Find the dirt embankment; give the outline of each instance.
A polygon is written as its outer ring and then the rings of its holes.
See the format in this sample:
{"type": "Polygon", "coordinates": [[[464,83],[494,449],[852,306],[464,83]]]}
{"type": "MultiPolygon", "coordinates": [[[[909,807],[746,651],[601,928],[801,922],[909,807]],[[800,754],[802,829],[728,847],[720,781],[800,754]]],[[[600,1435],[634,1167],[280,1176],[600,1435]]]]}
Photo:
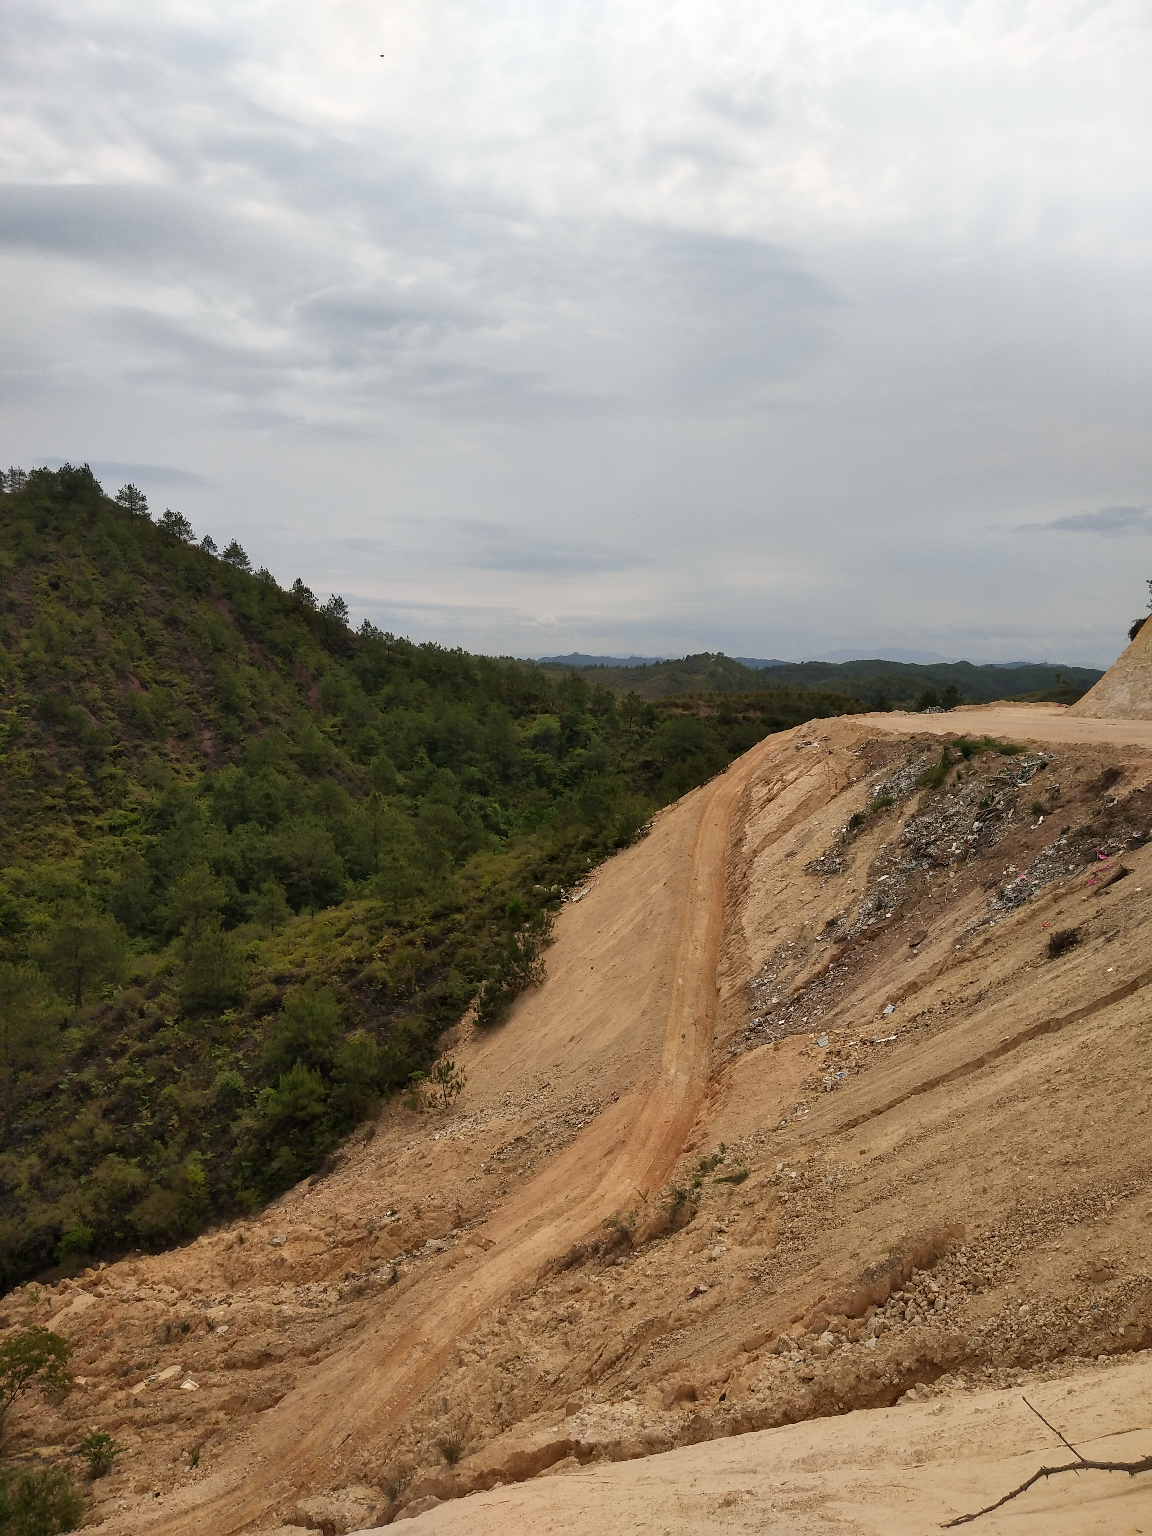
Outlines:
{"type": "MultiPolygon", "coordinates": [[[[1000,716],[858,717],[782,733],[659,817],[648,839],[599,870],[590,894],[563,914],[546,984],[497,1033],[457,1041],[469,1088],[448,1116],[390,1109],[333,1169],[263,1214],[184,1248],[4,1299],[6,1325],[45,1321],[75,1340],[80,1383],[63,1406],[36,1405],[14,1426],[18,1449],[69,1447],[90,1427],[109,1428],[129,1449],[97,1505],[107,1531],[350,1530],[406,1516],[448,1531],[495,1496],[456,1502],[466,1492],[650,1454],[751,1433],[818,1435],[813,1421],[888,1424],[885,1414],[966,1414],[977,1396],[1026,1378],[1082,1386],[1124,1356],[1146,1387],[1152,1328],[1148,1106],[1149,904],[1152,900],[1152,729],[1077,719],[1042,707],[1005,713],[1024,752],[956,751],[932,790],[917,781],[940,761],[939,731],[1008,734],[1000,716]]],[[[826,1426],[804,1455],[842,1445],[843,1499],[853,1485],[851,1444],[826,1426]]],[[[938,1519],[956,1513],[960,1476],[937,1487],[938,1519]]],[[[508,1522],[548,1497],[533,1485],[508,1522]]]]}

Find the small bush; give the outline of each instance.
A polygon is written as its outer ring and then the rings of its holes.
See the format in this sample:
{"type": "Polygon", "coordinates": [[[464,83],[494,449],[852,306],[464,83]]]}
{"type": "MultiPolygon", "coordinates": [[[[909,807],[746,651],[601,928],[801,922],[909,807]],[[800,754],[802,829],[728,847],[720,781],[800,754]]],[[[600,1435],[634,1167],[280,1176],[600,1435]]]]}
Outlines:
{"type": "Polygon", "coordinates": [[[721,1176],[717,1176],[714,1182],[735,1185],[741,1184],[748,1178],[750,1170],[745,1167],[736,1170],[730,1174],[721,1176]]]}
{"type": "Polygon", "coordinates": [[[70,1474],[65,1469],[49,1467],[42,1470],[20,1473],[10,1470],[0,1472],[0,1530],[7,1536],[51,1536],[76,1530],[84,1516],[84,1503],[74,1490],[70,1474]]]}
{"type": "Polygon", "coordinates": [[[946,746],[942,752],[940,760],[937,764],[923,772],[918,781],[921,787],[931,790],[939,789],[943,784],[953,765],[953,760],[946,746]]]}
{"type": "Polygon", "coordinates": [[[405,1466],[394,1470],[387,1477],[383,1485],[385,1493],[391,1502],[396,1503],[402,1494],[412,1482],[414,1475],[414,1468],[405,1466]]]}
{"type": "Polygon", "coordinates": [[[466,1085],[466,1073],[456,1067],[453,1058],[446,1056],[436,1063],[427,1078],[427,1090],[434,1102],[439,1100],[440,1105],[445,1111],[449,1108],[453,1100],[458,1097],[466,1085]]]}
{"type": "Polygon", "coordinates": [[[457,1433],[452,1433],[442,1438],[436,1443],[446,1465],[453,1468],[461,1459],[464,1452],[464,1444],[462,1436],[457,1433]]]}
{"type": "Polygon", "coordinates": [[[90,1477],[95,1480],[110,1472],[117,1457],[125,1451],[126,1447],[119,1445],[109,1433],[102,1431],[91,1431],[79,1445],[79,1453],[87,1462],[90,1477]]]}
{"type": "Polygon", "coordinates": [[[978,739],[959,738],[952,744],[966,761],[979,754],[989,752],[1005,756],[1017,756],[1025,750],[1024,745],[997,741],[988,736],[978,739]]]}
{"type": "Polygon", "coordinates": [[[1048,940],[1047,950],[1049,958],[1056,958],[1077,946],[1082,941],[1079,927],[1053,931],[1048,940]]]}
{"type": "Polygon", "coordinates": [[[541,985],[545,976],[544,948],[552,942],[552,915],[544,911],[531,925],[512,938],[479,990],[476,1001],[476,1024],[481,1027],[488,1027],[502,1021],[507,1015],[516,997],[529,988],[541,985]]]}
{"type": "Polygon", "coordinates": [[[91,1253],[94,1240],[94,1233],[92,1229],[82,1224],[78,1224],[63,1235],[57,1245],[57,1262],[66,1265],[70,1259],[80,1256],[86,1256],[91,1253]]]}

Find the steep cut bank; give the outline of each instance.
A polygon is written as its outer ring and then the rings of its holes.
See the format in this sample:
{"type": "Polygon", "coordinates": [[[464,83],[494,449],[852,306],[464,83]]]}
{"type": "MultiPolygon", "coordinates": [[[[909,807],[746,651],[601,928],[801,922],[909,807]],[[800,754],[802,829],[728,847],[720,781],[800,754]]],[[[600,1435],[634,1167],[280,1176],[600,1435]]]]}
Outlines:
{"type": "Polygon", "coordinates": [[[1127,648],[1107,672],[1070,710],[1071,715],[1082,718],[1102,718],[1133,720],[1152,720],[1152,624],[1145,623],[1127,648]]]}
{"type": "MultiPolygon", "coordinates": [[[[626,1460],[789,1424],[889,1411],[911,1391],[948,1404],[1022,1379],[1077,1384],[1098,1356],[1129,1356],[1152,1345],[1147,1104],[1148,901],[1152,898],[1152,724],[1118,726],[1040,708],[1009,711],[1016,750],[993,750],[1004,716],[857,717],[781,733],[659,817],[648,840],[607,863],[561,919],[546,986],[520,1002],[500,1033],[458,1038],[470,1085],[449,1115],[390,1113],[322,1179],[305,1182],[259,1220],[237,1223],[182,1250],[8,1298],[7,1322],[47,1321],[77,1342],[82,1383],[62,1408],[38,1407],[15,1426],[24,1450],[99,1424],[130,1447],[98,1507],[108,1532],[290,1528],[347,1531],[407,1515],[433,1531],[469,1518],[459,1496],[591,1463],[626,1460]]],[[[509,1530],[526,1508],[504,1488],[509,1530]]],[[[638,1528],[604,1508],[602,1530],[638,1528]]],[[[936,1518],[958,1512],[950,1490],[936,1518]]],[[[826,1456],[827,1436],[801,1454],[826,1456]]]]}

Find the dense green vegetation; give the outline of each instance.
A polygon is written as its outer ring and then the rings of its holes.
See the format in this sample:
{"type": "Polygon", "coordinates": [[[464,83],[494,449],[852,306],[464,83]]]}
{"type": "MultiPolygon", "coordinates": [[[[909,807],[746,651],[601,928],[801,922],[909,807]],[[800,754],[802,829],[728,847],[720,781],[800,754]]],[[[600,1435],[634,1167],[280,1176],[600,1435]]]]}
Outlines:
{"type": "Polygon", "coordinates": [[[771,730],[858,707],[849,699],[805,691],[653,704],[534,667],[403,641],[365,624],[354,634],[338,596],[321,604],[300,580],[285,592],[233,542],[220,554],[175,512],[154,521],[131,486],[109,500],[86,468],[6,475],[0,508],[0,1279],[4,1285],[51,1266],[180,1239],[223,1213],[255,1205],[317,1168],[341,1135],[433,1061],[440,1032],[475,999],[485,1023],[497,1024],[517,990],[535,976],[560,891],[642,830],[653,811],[709,777],[771,730]]]}
{"type": "Polygon", "coordinates": [[[925,665],[873,660],[833,663],[816,662],[786,663],[754,669],[720,653],[706,653],[677,660],[632,667],[585,666],[579,673],[591,683],[621,692],[632,691],[651,701],[692,691],[749,691],[753,690],[826,691],[851,698],[868,707],[908,709],[959,703],[985,703],[1014,697],[1072,703],[1103,675],[1097,668],[1032,666],[1006,667],[959,662],[925,665]]]}

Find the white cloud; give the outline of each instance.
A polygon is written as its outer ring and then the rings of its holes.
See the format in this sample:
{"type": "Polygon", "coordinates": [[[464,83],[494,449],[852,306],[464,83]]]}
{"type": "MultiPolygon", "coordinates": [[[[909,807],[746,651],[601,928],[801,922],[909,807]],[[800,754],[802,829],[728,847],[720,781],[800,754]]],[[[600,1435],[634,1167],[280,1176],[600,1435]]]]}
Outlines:
{"type": "Polygon", "coordinates": [[[8,456],[189,466],[188,513],[325,590],[348,575],[338,541],[311,538],[315,522],[368,542],[352,572],[361,603],[401,602],[429,636],[503,649],[546,616],[551,650],[717,648],[768,655],[878,643],[959,654],[967,643],[1086,661],[1115,655],[1146,573],[1130,569],[1121,541],[1008,538],[1011,527],[1120,534],[1141,529],[1152,468],[1148,366],[1152,16],[1137,0],[943,0],[930,4],[563,0],[225,5],[216,0],[83,4],[22,0],[0,22],[0,228],[8,456]]]}

